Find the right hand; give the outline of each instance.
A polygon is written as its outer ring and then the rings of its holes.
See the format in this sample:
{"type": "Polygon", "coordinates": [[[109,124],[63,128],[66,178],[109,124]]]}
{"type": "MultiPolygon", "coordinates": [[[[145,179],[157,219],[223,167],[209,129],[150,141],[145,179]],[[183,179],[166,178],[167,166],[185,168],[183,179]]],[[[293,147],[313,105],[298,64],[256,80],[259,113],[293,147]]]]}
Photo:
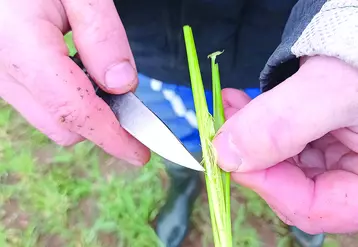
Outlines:
{"type": "Polygon", "coordinates": [[[339,59],[322,56],[316,56],[301,59],[301,65],[298,71],[279,85],[252,100],[244,93],[235,89],[223,89],[223,97],[227,122],[223,125],[214,141],[215,147],[218,151],[218,163],[225,171],[231,171],[233,180],[259,194],[286,224],[293,225],[309,234],[328,233],[350,233],[358,231],[358,199],[356,195],[358,182],[358,69],[339,59]]]}
{"type": "Polygon", "coordinates": [[[96,95],[90,81],[85,74],[68,56],[68,51],[62,35],[72,29],[75,44],[82,61],[91,76],[104,91],[115,94],[121,94],[135,89],[138,82],[135,64],[124,29],[112,0],[91,1],[87,0],[35,0],[31,1],[23,0],[6,0],[0,2],[0,96],[11,105],[32,125],[59,145],[67,146],[75,144],[85,139],[92,141],[108,153],[116,157],[127,161],[135,165],[142,165],[148,162],[150,155],[149,150],[135,139],[121,127],[115,116],[106,103],[96,95]]]}

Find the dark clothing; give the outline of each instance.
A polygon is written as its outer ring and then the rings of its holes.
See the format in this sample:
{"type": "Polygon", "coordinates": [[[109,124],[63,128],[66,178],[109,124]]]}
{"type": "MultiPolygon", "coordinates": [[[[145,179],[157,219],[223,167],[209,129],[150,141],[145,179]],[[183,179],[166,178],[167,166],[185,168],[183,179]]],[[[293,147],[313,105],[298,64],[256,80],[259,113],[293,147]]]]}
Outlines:
{"type": "MultiPolygon", "coordinates": [[[[330,36],[315,36],[312,43],[312,35],[316,30],[314,16],[321,15],[326,23],[335,22],[339,12],[334,17],[326,16],[326,12],[343,4],[345,0],[333,0],[329,2],[324,0],[132,0],[114,0],[124,26],[140,73],[165,83],[160,87],[176,95],[175,103],[182,102],[180,109],[192,110],[188,105],[193,107],[192,98],[182,97],[186,94],[184,89],[166,87],[166,83],[186,86],[190,86],[190,81],[182,26],[188,25],[192,27],[205,88],[211,90],[211,67],[207,56],[213,52],[225,50],[218,58],[222,87],[229,87],[241,89],[261,87],[263,91],[269,90],[290,76],[298,70],[299,57],[303,55],[314,55],[316,47],[329,54],[329,47],[324,44],[330,36]],[[323,14],[321,9],[324,4],[328,5],[323,14]]],[[[198,194],[198,176],[196,172],[165,162],[168,172],[173,180],[168,199],[159,216],[156,232],[166,247],[179,246],[186,234],[192,205],[198,194]]],[[[146,83],[142,77],[137,93],[146,104],[150,106],[150,99],[155,98],[155,111],[162,120],[169,119],[168,124],[189,150],[200,149],[199,133],[183,113],[177,114],[170,97],[166,97],[163,90],[153,88],[152,81],[146,83]],[[157,104],[162,96],[162,102],[169,101],[173,109],[165,108],[165,103],[157,104]],[[172,118],[171,111],[178,116],[172,118]],[[194,135],[190,130],[195,129],[194,135]]],[[[293,227],[293,234],[302,246],[322,246],[325,234],[311,236],[293,227]]],[[[326,29],[320,26],[319,31],[326,29]]],[[[356,8],[350,3],[350,8],[356,8]]]]}
{"type": "Polygon", "coordinates": [[[291,47],[311,20],[326,1],[318,0],[225,0],[114,0],[126,31],[140,73],[159,80],[181,85],[190,85],[185,46],[182,27],[187,24],[192,27],[201,67],[204,84],[207,89],[211,89],[211,74],[210,61],[206,58],[210,53],[221,50],[226,50],[218,59],[220,68],[223,88],[230,87],[237,88],[258,87],[260,83],[267,89],[272,87],[295,72],[298,68],[298,61],[290,50],[291,47]]]}

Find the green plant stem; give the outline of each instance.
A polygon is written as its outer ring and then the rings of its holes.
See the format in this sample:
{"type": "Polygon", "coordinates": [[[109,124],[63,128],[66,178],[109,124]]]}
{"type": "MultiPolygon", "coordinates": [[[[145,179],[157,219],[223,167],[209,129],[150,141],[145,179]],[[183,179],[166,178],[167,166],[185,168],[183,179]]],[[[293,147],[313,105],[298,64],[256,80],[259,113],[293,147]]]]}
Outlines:
{"type": "Polygon", "coordinates": [[[188,60],[189,71],[191,82],[198,125],[199,134],[203,153],[203,162],[205,170],[205,177],[212,224],[215,246],[219,247],[231,247],[232,245],[231,230],[228,231],[228,225],[232,223],[227,222],[227,199],[225,199],[225,195],[221,170],[217,165],[216,159],[216,155],[212,146],[212,141],[215,135],[215,130],[214,121],[208,110],[199,64],[197,56],[196,49],[191,27],[187,26],[184,26],[184,36],[188,60]]]}

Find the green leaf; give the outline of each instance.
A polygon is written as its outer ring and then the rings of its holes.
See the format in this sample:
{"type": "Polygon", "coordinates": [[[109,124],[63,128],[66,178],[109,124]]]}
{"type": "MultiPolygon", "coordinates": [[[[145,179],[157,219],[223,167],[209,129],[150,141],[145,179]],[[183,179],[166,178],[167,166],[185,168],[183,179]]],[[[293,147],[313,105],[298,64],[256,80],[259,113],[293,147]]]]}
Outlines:
{"type": "Polygon", "coordinates": [[[219,69],[218,63],[216,63],[216,57],[222,54],[224,52],[214,52],[207,57],[211,59],[212,73],[212,81],[214,108],[213,114],[214,116],[214,121],[215,131],[217,132],[225,122],[224,112],[222,98],[221,89],[221,85],[219,69]]]}

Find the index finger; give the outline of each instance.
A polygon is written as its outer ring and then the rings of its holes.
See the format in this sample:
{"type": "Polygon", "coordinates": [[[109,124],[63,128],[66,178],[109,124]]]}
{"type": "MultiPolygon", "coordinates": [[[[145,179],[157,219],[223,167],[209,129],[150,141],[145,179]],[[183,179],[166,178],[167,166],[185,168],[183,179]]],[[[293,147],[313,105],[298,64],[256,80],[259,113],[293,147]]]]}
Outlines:
{"type": "MultiPolygon", "coordinates": [[[[61,54],[47,54],[43,51],[34,62],[21,65],[21,72],[30,75],[20,80],[35,98],[45,107],[58,123],[67,128],[73,132],[77,133],[96,144],[108,153],[118,158],[123,159],[135,165],[141,165],[147,163],[150,157],[150,153],[148,149],[123,129],[108,105],[100,98],[95,93],[95,91],[90,81],[85,74],[68,56],[61,54]],[[46,66],[46,70],[42,69],[46,66]]],[[[26,54],[22,54],[24,61],[32,61],[26,58],[26,54]]]]}

